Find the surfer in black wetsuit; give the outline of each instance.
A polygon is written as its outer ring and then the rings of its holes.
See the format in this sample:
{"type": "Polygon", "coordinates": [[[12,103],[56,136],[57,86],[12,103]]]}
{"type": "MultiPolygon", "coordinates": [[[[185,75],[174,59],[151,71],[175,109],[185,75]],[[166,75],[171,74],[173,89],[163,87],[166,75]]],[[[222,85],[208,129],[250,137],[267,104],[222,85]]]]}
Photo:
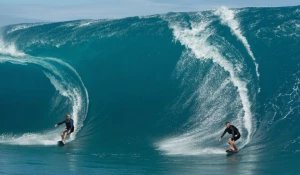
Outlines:
{"type": "Polygon", "coordinates": [[[231,139],[230,137],[228,143],[231,147],[233,151],[238,151],[238,150],[234,143],[236,143],[234,142],[240,138],[240,135],[241,137],[239,130],[234,126],[229,124],[231,123],[227,122],[224,124],[226,124],[226,128],[222,135],[219,139],[220,142],[222,138],[225,134],[227,131],[229,134],[233,134],[232,135],[231,139]]]}
{"type": "Polygon", "coordinates": [[[70,114],[67,114],[66,116],[66,120],[63,121],[56,124],[55,127],[56,127],[64,123],[65,123],[66,127],[66,130],[62,133],[61,138],[63,143],[65,143],[66,137],[67,135],[71,134],[74,130],[74,122],[72,118],[71,120],[70,114]]]}

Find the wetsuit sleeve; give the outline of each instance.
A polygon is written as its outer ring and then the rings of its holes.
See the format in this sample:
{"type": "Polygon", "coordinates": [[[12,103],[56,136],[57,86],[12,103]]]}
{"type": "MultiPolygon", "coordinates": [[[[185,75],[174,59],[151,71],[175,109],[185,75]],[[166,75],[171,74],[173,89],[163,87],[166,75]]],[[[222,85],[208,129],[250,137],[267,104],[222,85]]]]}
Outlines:
{"type": "Polygon", "coordinates": [[[224,136],[227,131],[227,128],[226,128],[221,136],[221,138],[224,136]]]}
{"type": "Polygon", "coordinates": [[[61,124],[65,123],[65,119],[64,121],[57,123],[57,125],[61,125],[61,124]]]}

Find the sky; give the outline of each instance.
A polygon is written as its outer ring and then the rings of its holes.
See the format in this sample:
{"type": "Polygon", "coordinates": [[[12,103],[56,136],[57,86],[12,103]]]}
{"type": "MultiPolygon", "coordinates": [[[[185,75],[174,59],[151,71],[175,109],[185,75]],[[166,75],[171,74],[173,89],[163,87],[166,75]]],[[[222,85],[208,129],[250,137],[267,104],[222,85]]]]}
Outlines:
{"type": "Polygon", "coordinates": [[[300,0],[0,0],[0,26],[18,23],[39,22],[44,21],[48,22],[73,20],[80,19],[92,19],[115,18],[119,18],[131,16],[141,16],[171,12],[176,12],[199,11],[213,9],[223,6],[236,8],[241,7],[262,7],[285,6],[291,6],[300,5],[300,0]]]}

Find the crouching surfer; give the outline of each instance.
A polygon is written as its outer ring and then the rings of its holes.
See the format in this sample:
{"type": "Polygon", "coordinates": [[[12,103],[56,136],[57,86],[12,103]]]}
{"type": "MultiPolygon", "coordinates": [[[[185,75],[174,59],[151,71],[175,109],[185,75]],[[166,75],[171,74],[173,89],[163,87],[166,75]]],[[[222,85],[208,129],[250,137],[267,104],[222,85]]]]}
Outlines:
{"type": "Polygon", "coordinates": [[[66,117],[67,118],[63,121],[56,124],[55,127],[56,127],[64,123],[65,123],[66,127],[66,130],[61,134],[61,138],[64,145],[66,140],[67,135],[71,134],[74,130],[74,123],[73,118],[72,120],[70,114],[67,114],[66,117]]]}
{"type": "Polygon", "coordinates": [[[228,151],[231,152],[237,152],[238,150],[238,149],[235,145],[235,141],[237,141],[240,137],[241,136],[239,131],[234,125],[230,125],[230,123],[228,122],[225,123],[226,127],[226,128],[222,135],[219,139],[220,142],[222,138],[225,134],[227,131],[229,134],[233,134],[232,135],[231,139],[230,137],[228,143],[231,147],[231,150],[227,150],[228,153],[228,151]]]}

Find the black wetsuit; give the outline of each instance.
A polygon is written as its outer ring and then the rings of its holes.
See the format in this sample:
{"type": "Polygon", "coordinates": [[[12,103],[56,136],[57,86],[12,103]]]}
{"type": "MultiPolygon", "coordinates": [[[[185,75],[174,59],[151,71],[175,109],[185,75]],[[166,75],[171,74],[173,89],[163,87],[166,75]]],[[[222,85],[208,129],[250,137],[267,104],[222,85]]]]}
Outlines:
{"type": "Polygon", "coordinates": [[[73,125],[74,121],[72,119],[66,120],[68,119],[65,120],[61,122],[57,123],[57,125],[60,125],[64,123],[66,124],[66,131],[65,132],[70,130],[70,132],[71,134],[74,130],[74,123],[73,125]]]}
{"type": "Polygon", "coordinates": [[[241,135],[240,134],[239,130],[234,126],[232,125],[231,124],[229,128],[226,128],[221,137],[222,138],[225,134],[227,132],[230,134],[232,134],[232,139],[235,141],[239,139],[241,135]]]}

